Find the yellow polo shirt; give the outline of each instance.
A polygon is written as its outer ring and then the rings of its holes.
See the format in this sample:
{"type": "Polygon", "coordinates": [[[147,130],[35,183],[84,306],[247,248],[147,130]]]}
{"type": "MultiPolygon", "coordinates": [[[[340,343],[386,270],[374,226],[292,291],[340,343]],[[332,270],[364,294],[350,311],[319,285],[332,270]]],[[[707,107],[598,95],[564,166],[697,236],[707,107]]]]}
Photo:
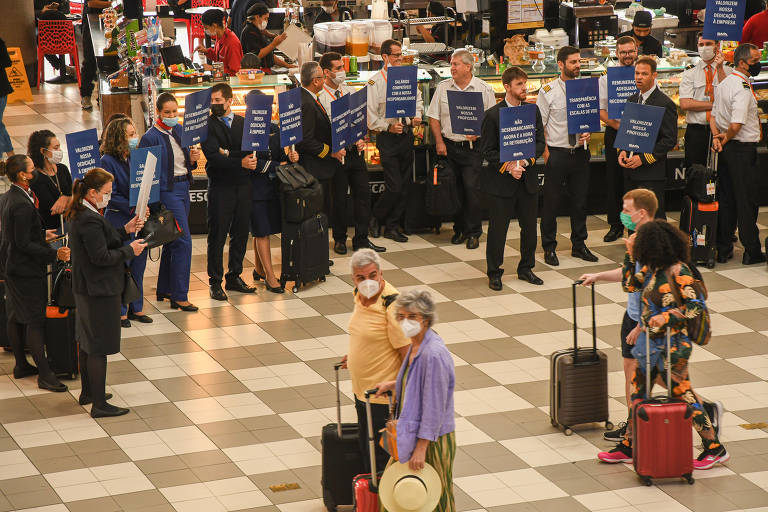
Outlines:
{"type": "MultiPolygon", "coordinates": [[[[359,400],[365,401],[364,392],[375,387],[379,382],[395,380],[402,362],[398,350],[410,344],[410,339],[406,338],[395,317],[395,307],[394,303],[385,308],[383,297],[398,294],[398,290],[385,281],[384,289],[375,303],[367,307],[361,304],[359,295],[354,296],[354,309],[348,328],[350,343],[347,362],[351,378],[353,391],[359,400]]],[[[372,403],[388,403],[387,397],[371,398],[372,403]]]]}

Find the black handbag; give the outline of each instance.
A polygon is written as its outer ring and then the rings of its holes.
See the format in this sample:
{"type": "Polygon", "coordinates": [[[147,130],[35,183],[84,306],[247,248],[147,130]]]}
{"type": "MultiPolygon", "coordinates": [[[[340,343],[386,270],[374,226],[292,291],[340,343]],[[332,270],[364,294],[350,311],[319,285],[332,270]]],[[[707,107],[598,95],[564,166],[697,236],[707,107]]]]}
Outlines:
{"type": "Polygon", "coordinates": [[[63,308],[74,309],[76,306],[72,286],[72,267],[70,262],[61,262],[54,278],[52,299],[53,305],[63,308]]]}
{"type": "Polygon", "coordinates": [[[147,249],[158,247],[172,242],[183,236],[183,231],[176,220],[173,212],[164,208],[159,211],[151,214],[145,223],[143,228],[137,236],[137,239],[144,239],[147,243],[147,249]]]}
{"type": "Polygon", "coordinates": [[[129,304],[141,298],[141,293],[136,282],[136,281],[131,273],[129,268],[126,267],[124,274],[124,286],[121,298],[121,303],[125,305],[129,304]]]}

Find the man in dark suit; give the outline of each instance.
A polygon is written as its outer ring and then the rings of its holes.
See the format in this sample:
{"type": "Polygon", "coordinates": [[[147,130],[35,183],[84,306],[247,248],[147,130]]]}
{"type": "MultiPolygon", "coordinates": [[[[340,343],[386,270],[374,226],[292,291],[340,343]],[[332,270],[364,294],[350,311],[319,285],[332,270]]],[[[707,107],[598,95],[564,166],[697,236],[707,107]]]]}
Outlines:
{"type": "Polygon", "coordinates": [[[666,167],[667,153],[673,149],[677,142],[677,108],[673,101],[656,86],[656,61],[649,57],[643,57],[637,60],[635,71],[635,81],[639,92],[629,97],[626,102],[638,103],[662,107],[665,111],[654,148],[653,153],[634,154],[630,157],[626,151],[620,151],[618,159],[619,163],[624,169],[624,181],[626,190],[632,190],[638,188],[647,188],[654,192],[658,201],[658,207],[655,218],[666,219],[664,207],[664,199],[666,184],[666,167]]]}
{"type": "Polygon", "coordinates": [[[520,67],[514,66],[506,69],[502,76],[502,82],[506,92],[505,99],[486,111],[481,130],[481,150],[484,161],[480,177],[480,190],[488,194],[489,219],[486,255],[489,286],[493,291],[500,291],[502,287],[501,277],[504,271],[502,267],[508,227],[511,217],[516,216],[521,229],[520,251],[521,258],[517,268],[518,278],[535,285],[542,285],[543,281],[531,271],[535,264],[536,232],[536,222],[538,206],[538,178],[533,166],[537,158],[543,153],[546,146],[541,114],[536,106],[536,157],[523,160],[500,162],[500,109],[518,107],[525,102],[527,75],[520,67]]]}
{"type": "Polygon", "coordinates": [[[211,297],[216,300],[227,300],[227,296],[221,286],[222,278],[226,279],[225,289],[244,293],[253,293],[256,289],[247,285],[241,278],[243,258],[246,252],[250,226],[251,194],[250,173],[257,168],[257,160],[250,152],[246,153],[241,150],[244,125],[244,118],[233,113],[231,109],[233,94],[231,87],[223,82],[212,86],[211,99],[211,115],[208,120],[208,137],[201,147],[206,158],[206,172],[209,178],[208,197],[208,210],[207,267],[211,297]],[[228,271],[223,277],[223,249],[228,234],[230,237],[228,271]]]}
{"type": "Polygon", "coordinates": [[[333,199],[331,182],[336,171],[340,169],[346,153],[344,149],[331,154],[331,126],[329,114],[319,101],[318,94],[322,89],[324,81],[324,74],[318,62],[311,61],[303,64],[300,71],[302,106],[302,122],[303,140],[295,146],[300,158],[299,163],[321,183],[323,191],[324,213],[331,219],[333,211],[332,206],[333,199]]]}

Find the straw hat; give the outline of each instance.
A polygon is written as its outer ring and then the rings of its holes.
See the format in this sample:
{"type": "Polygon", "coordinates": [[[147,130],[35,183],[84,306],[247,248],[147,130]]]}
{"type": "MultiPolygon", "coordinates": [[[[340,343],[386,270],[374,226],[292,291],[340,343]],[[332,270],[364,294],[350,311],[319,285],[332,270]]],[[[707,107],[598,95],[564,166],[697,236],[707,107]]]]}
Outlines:
{"type": "Polygon", "coordinates": [[[427,463],[421,471],[414,471],[409,468],[408,464],[394,463],[385,470],[379,484],[378,494],[381,502],[388,512],[431,512],[436,507],[442,493],[442,486],[439,475],[431,465],[427,463]]]}

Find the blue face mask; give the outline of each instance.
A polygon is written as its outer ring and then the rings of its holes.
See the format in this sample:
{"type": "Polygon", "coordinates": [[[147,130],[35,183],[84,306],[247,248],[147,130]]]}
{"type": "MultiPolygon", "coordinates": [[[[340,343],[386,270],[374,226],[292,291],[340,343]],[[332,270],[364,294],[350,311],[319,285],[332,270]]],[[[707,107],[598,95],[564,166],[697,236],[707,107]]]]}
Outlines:
{"type": "Polygon", "coordinates": [[[168,118],[161,118],[161,119],[163,123],[164,124],[169,127],[173,127],[177,125],[178,123],[178,117],[172,117],[168,118]]]}
{"type": "Polygon", "coordinates": [[[622,223],[628,230],[632,231],[636,231],[636,223],[632,221],[631,215],[624,212],[620,212],[620,219],[622,223]]]}
{"type": "Polygon", "coordinates": [[[139,139],[137,138],[130,138],[132,139],[128,139],[128,145],[130,150],[134,150],[138,148],[139,143],[139,139]]]}

